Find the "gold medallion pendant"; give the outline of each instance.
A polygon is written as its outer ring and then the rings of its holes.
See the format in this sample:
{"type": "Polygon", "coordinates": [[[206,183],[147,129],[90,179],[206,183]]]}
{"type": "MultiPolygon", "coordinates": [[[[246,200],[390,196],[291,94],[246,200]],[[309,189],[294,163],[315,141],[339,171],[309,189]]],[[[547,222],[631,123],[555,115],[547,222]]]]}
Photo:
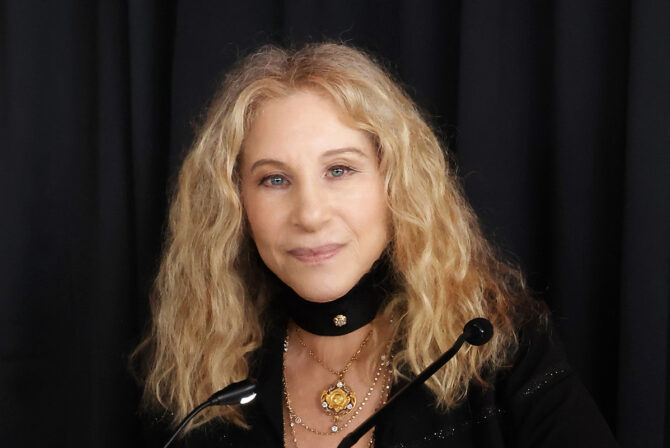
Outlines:
{"type": "Polygon", "coordinates": [[[356,405],[356,396],[354,391],[352,390],[340,379],[337,383],[324,390],[323,391],[320,399],[322,408],[324,409],[327,414],[333,416],[336,422],[339,417],[340,417],[350,412],[356,405]]]}

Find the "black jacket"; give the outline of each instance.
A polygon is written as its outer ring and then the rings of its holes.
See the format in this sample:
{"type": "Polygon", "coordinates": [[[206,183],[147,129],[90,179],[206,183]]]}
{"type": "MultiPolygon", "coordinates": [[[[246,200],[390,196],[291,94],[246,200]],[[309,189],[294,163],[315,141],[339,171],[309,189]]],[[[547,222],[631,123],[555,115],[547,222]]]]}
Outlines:
{"type": "MultiPolygon", "coordinates": [[[[616,443],[606,423],[584,387],[566,362],[561,346],[550,331],[533,328],[522,331],[520,347],[514,364],[511,368],[498,373],[492,387],[484,389],[475,385],[471,386],[466,400],[456,408],[444,413],[436,409],[428,389],[404,398],[401,406],[396,407],[388,418],[375,429],[375,446],[399,448],[422,447],[544,447],[617,447],[616,443]]],[[[282,346],[286,326],[281,325],[266,341],[259,353],[259,362],[254,368],[259,382],[258,398],[244,408],[247,421],[252,427],[247,430],[219,422],[212,422],[187,434],[176,446],[194,448],[217,447],[283,447],[282,346]]],[[[165,431],[159,431],[158,439],[153,431],[153,446],[162,446],[167,437],[165,431]]],[[[390,396],[403,386],[403,382],[393,385],[390,396]]]]}

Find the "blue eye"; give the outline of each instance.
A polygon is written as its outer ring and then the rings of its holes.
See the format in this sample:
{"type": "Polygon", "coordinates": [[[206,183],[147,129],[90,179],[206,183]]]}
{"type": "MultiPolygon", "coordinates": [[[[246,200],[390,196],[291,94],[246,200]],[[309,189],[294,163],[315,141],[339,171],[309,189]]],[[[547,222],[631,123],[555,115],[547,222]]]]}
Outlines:
{"type": "Polygon", "coordinates": [[[287,179],[284,176],[280,175],[270,175],[261,179],[260,185],[261,184],[263,184],[269,186],[275,187],[279,186],[283,186],[287,183],[287,179]]]}
{"type": "Polygon", "coordinates": [[[329,172],[332,177],[340,177],[344,175],[349,169],[345,167],[339,166],[328,169],[330,170],[329,171],[329,172]]]}

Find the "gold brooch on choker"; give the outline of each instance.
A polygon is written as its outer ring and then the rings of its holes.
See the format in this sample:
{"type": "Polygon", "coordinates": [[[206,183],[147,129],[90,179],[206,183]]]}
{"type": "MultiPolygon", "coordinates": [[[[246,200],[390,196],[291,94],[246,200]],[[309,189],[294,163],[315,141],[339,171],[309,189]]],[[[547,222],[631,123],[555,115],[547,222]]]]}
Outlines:
{"type": "Polygon", "coordinates": [[[338,314],[333,318],[333,322],[335,326],[340,327],[345,326],[347,322],[347,318],[346,316],[342,314],[338,314]]]}

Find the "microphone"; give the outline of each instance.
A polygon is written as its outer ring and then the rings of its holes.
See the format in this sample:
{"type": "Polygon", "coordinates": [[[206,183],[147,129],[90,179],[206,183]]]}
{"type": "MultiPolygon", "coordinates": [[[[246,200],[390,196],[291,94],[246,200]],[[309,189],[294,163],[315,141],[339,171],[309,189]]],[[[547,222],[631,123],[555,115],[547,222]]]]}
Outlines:
{"type": "Polygon", "coordinates": [[[349,434],[338,444],[337,448],[349,448],[353,445],[393,408],[402,396],[411,392],[416,389],[438,370],[458,352],[464,342],[468,342],[470,345],[477,346],[483,345],[489,341],[493,335],[493,326],[486,318],[475,318],[466,323],[462,333],[457,339],[454,345],[399,391],[381,408],[362,423],[349,434]]]}
{"type": "Polygon", "coordinates": [[[191,419],[204,409],[210,406],[217,405],[246,404],[252,401],[256,396],[256,389],[257,385],[255,381],[250,379],[245,379],[243,381],[232,383],[223,389],[213,394],[204,402],[198,406],[185,417],[163,448],[168,448],[178,435],[191,419]]]}
{"type": "Polygon", "coordinates": [[[493,327],[490,321],[484,318],[475,318],[466,323],[464,327],[463,334],[467,343],[474,346],[480,346],[488,342],[493,335],[493,327]]]}

